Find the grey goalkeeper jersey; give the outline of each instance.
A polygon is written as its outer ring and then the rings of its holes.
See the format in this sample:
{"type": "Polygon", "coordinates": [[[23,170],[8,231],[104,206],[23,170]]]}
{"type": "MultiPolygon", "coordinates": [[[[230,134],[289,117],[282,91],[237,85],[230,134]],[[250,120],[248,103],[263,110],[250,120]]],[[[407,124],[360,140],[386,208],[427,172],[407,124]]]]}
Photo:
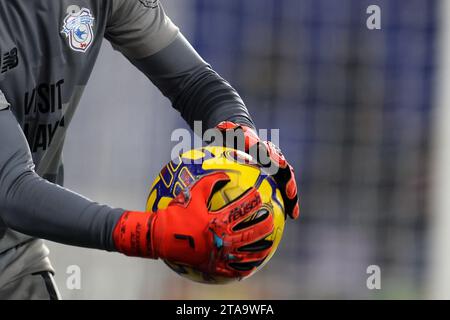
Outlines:
{"type": "MultiPolygon", "coordinates": [[[[61,153],[66,131],[88,80],[100,50],[103,39],[108,39],[116,49],[124,53],[127,57],[137,59],[147,57],[168,46],[177,37],[178,29],[165,14],[158,1],[117,0],[0,0],[0,87],[3,106],[8,103],[28,142],[36,172],[49,181],[62,184],[61,153]]],[[[32,242],[32,238],[8,229],[0,220],[0,274],[9,264],[2,255],[10,254],[8,250],[22,244],[35,246],[39,250],[34,250],[35,257],[29,258],[40,261],[47,253],[44,247],[32,242]]]]}
{"type": "Polygon", "coordinates": [[[101,205],[61,187],[63,179],[61,156],[65,134],[96,61],[104,37],[151,80],[171,102],[189,124],[199,119],[206,124],[205,129],[225,120],[254,125],[245,106],[235,90],[202,60],[166,15],[158,0],[0,0],[0,287],[23,274],[52,269],[47,258],[48,253],[40,238],[71,245],[114,251],[112,231],[123,210],[101,205]]]}
{"type": "Polygon", "coordinates": [[[37,173],[51,181],[56,182],[60,166],[60,155],[66,130],[88,80],[100,50],[103,39],[107,38],[115,48],[132,58],[142,58],[150,56],[170,44],[178,34],[178,29],[165,14],[158,1],[118,0],[32,0],[0,0],[0,86],[29,143],[37,173]]]}

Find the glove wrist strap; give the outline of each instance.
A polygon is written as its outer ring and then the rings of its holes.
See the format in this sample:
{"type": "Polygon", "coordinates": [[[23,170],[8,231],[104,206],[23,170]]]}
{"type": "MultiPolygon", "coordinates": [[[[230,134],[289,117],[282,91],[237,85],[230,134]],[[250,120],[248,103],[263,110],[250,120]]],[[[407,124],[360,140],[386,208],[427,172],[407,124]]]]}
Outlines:
{"type": "Polygon", "coordinates": [[[135,212],[127,211],[122,216],[116,226],[113,233],[113,238],[117,251],[118,251],[128,256],[139,257],[154,259],[158,258],[154,250],[153,237],[152,232],[156,214],[152,213],[135,212]]]}

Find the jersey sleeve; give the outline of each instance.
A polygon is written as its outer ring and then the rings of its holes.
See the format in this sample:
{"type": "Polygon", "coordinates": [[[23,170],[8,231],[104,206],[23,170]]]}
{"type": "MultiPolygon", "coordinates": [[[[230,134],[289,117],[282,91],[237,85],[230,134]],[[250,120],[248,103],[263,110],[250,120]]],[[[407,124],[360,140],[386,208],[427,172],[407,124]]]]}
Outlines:
{"type": "Polygon", "coordinates": [[[30,150],[26,138],[0,89],[0,219],[8,228],[33,237],[41,238],[69,245],[115,251],[112,235],[114,228],[124,211],[123,209],[116,209],[96,203],[69,190],[51,183],[37,175],[30,150]]]}
{"type": "Polygon", "coordinates": [[[133,64],[147,76],[172,103],[173,107],[178,110],[185,121],[193,128],[196,121],[202,121],[204,130],[212,128],[223,121],[229,121],[255,128],[255,126],[244,102],[236,90],[204,61],[184,36],[180,33],[174,41],[168,46],[155,54],[143,59],[129,59],[133,64]]]}
{"type": "Polygon", "coordinates": [[[110,41],[114,49],[119,51],[129,58],[134,59],[144,58],[154,54],[167,46],[177,37],[179,30],[166,14],[159,0],[111,0],[110,13],[105,32],[105,38],[110,41]]]}

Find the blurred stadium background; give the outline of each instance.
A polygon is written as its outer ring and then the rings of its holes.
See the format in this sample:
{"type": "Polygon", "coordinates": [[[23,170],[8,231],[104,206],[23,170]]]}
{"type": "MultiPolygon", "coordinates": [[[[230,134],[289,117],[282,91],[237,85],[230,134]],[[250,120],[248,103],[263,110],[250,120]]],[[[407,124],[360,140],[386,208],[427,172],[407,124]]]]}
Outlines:
{"type": "MultiPolygon", "coordinates": [[[[443,138],[450,136],[445,122],[450,114],[444,107],[450,100],[445,84],[450,82],[450,60],[443,54],[450,51],[450,1],[441,0],[384,0],[162,0],[167,12],[208,62],[238,89],[254,116],[259,128],[281,128],[281,147],[297,170],[302,196],[302,219],[296,223],[289,223],[282,246],[267,269],[245,282],[225,287],[211,287],[193,284],[172,273],[162,264],[105,253],[50,244],[52,259],[57,270],[56,278],[65,299],[325,299],[450,298],[449,211],[450,172],[444,168],[450,161],[450,143],[443,138]],[[382,272],[382,291],[369,291],[366,286],[366,268],[371,265],[379,265],[382,272]],[[66,288],[66,268],[72,265],[80,266],[82,271],[82,289],[71,291],[66,288]],[[374,3],[382,8],[382,30],[368,30],[366,8],[374,3]]],[[[169,158],[171,147],[170,135],[174,128],[186,127],[169,104],[149,82],[106,43],[78,113],[70,130],[65,150],[66,186],[97,201],[121,207],[143,210],[150,183],[169,158]]]]}

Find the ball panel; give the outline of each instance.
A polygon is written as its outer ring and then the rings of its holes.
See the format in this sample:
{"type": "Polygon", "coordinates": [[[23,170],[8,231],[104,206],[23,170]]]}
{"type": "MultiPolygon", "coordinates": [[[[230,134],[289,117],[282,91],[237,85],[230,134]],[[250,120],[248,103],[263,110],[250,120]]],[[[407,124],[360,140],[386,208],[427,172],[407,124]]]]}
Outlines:
{"type": "Polygon", "coordinates": [[[192,281],[197,283],[206,284],[214,284],[218,285],[218,284],[222,285],[231,283],[236,280],[232,279],[223,277],[213,277],[207,274],[203,273],[188,266],[183,266],[183,265],[165,261],[166,265],[175,272],[179,275],[192,281]]]}
{"type": "Polygon", "coordinates": [[[200,160],[206,157],[206,154],[202,151],[204,150],[195,149],[193,150],[191,150],[181,155],[181,157],[186,159],[195,160],[193,161],[200,160]]]}

